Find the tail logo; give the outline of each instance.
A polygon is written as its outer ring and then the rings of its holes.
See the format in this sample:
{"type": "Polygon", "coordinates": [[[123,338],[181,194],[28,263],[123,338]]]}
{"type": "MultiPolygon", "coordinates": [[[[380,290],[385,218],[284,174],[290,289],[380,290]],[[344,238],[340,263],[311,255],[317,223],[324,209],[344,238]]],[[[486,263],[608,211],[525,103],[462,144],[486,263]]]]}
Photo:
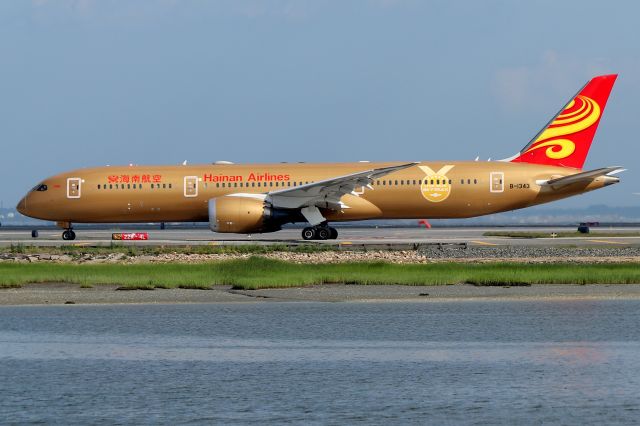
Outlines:
{"type": "Polygon", "coordinates": [[[431,202],[441,202],[449,197],[451,190],[451,185],[449,180],[446,175],[454,166],[452,165],[446,165],[436,172],[428,166],[418,166],[426,175],[421,182],[421,193],[425,199],[431,202]]]}
{"type": "Polygon", "coordinates": [[[569,157],[575,150],[575,144],[571,139],[562,138],[565,136],[577,133],[588,128],[597,122],[601,114],[601,109],[597,102],[587,96],[579,95],[570,102],[564,110],[539,137],[536,141],[525,153],[528,153],[539,149],[546,148],[545,155],[551,159],[563,159],[569,157]]]}

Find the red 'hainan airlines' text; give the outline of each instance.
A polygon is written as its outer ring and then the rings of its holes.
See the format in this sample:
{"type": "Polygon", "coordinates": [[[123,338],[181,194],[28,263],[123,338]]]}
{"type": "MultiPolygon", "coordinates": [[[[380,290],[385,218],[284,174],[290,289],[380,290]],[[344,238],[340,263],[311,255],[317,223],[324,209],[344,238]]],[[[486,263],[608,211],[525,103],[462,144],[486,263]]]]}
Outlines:
{"type": "Polygon", "coordinates": [[[239,175],[217,174],[204,174],[203,179],[204,182],[244,182],[242,181],[251,182],[274,181],[284,181],[282,182],[290,181],[291,178],[289,174],[273,174],[266,172],[268,173],[251,173],[247,176],[239,175]]]}

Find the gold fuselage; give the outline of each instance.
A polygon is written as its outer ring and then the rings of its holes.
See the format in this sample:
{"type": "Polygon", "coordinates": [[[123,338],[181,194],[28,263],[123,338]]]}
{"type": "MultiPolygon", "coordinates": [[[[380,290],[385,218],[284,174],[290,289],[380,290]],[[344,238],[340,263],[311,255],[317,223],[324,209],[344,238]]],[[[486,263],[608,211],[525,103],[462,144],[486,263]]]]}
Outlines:
{"type": "MultiPolygon", "coordinates": [[[[402,164],[397,162],[373,163],[358,162],[314,164],[298,163],[263,164],[224,164],[202,165],[102,167],[80,169],[50,177],[42,182],[48,188],[43,191],[31,191],[18,203],[18,210],[31,217],[59,222],[78,223],[149,222],[208,222],[208,201],[212,198],[235,193],[266,193],[371,169],[402,164]]],[[[329,221],[342,221],[371,219],[464,218],[517,209],[548,202],[600,188],[610,183],[606,178],[597,178],[588,184],[580,183],[554,189],[540,185],[535,182],[579,173],[577,169],[508,162],[424,162],[375,180],[371,188],[356,188],[355,194],[345,195],[341,200],[345,208],[338,210],[320,209],[329,221]]]]}

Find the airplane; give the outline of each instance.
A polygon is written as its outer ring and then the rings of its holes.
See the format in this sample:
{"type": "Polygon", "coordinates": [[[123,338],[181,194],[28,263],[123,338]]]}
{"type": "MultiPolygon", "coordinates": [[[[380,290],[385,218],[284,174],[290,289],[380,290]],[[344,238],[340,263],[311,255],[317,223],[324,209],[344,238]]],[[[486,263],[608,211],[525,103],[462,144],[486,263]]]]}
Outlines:
{"type": "Polygon", "coordinates": [[[586,83],[516,155],[503,160],[482,162],[466,161],[238,164],[225,161],[201,165],[149,166],[98,167],[73,170],[43,180],[24,196],[17,206],[18,211],[27,216],[56,222],[63,230],[63,240],[75,240],[72,223],[207,222],[211,230],[220,233],[262,233],[278,231],[286,223],[309,223],[302,231],[303,240],[324,240],[338,238],[337,230],[329,223],[371,219],[465,218],[524,208],[581,194],[620,182],[615,174],[625,170],[616,166],[583,171],[584,164],[617,74],[597,76],[586,83]]]}

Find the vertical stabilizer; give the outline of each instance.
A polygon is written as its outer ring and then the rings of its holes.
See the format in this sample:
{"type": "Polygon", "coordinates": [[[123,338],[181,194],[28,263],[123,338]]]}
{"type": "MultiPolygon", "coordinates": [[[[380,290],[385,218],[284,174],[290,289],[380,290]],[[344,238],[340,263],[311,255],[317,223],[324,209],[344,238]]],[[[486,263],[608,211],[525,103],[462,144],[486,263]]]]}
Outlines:
{"type": "Polygon", "coordinates": [[[531,141],[511,161],[567,167],[582,169],[612,88],[618,75],[614,74],[595,77],[587,83],[531,141]]]}

